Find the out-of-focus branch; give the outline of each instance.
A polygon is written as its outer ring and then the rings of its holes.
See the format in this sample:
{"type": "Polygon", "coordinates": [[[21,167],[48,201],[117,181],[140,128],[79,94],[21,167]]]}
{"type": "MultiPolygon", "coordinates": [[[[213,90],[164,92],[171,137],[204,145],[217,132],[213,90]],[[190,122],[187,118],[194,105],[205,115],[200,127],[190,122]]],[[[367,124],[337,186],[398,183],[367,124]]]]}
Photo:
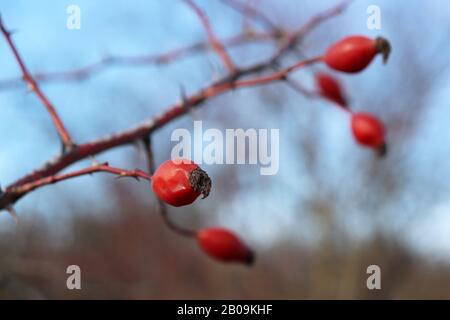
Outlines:
{"type": "MultiPolygon", "coordinates": [[[[135,67],[158,64],[167,64],[195,53],[210,49],[212,49],[209,42],[199,42],[188,46],[170,50],[166,52],[154,54],[145,54],[133,56],[119,56],[115,55],[107,56],[97,61],[78,68],[70,69],[65,71],[47,72],[42,72],[31,74],[32,78],[40,83],[63,81],[79,81],[84,80],[104,70],[110,66],[133,66],[135,67]]],[[[248,44],[252,42],[257,42],[278,40],[282,37],[289,38],[285,45],[279,48],[282,50],[295,45],[294,39],[299,39],[323,21],[335,16],[344,10],[352,0],[346,0],[339,4],[339,5],[313,17],[290,36],[287,32],[283,31],[279,32],[259,32],[255,31],[243,33],[220,41],[226,47],[233,47],[248,44]]],[[[23,79],[19,78],[12,78],[0,80],[0,91],[17,88],[21,85],[23,79]]],[[[251,16],[259,19],[259,15],[256,15],[256,9],[254,9],[251,16]]],[[[226,4],[227,0],[222,1],[226,4]]]]}
{"type": "Polygon", "coordinates": [[[304,24],[296,31],[292,33],[291,38],[301,38],[302,36],[310,31],[318,25],[324,22],[330,18],[338,15],[342,13],[354,0],[344,0],[337,5],[326,10],[318,14],[313,16],[304,24]]]}
{"type": "MultiPolygon", "coordinates": [[[[168,64],[188,56],[188,55],[212,49],[209,42],[199,42],[194,44],[160,53],[154,54],[145,54],[133,56],[117,56],[115,55],[107,56],[95,62],[87,64],[81,67],[62,71],[33,73],[32,77],[41,84],[44,83],[60,81],[82,81],[104,70],[110,66],[129,66],[136,67],[154,65],[168,64]]],[[[225,47],[233,47],[260,42],[272,41],[277,39],[277,35],[270,32],[261,32],[253,31],[253,32],[240,34],[224,39],[222,42],[225,47]]],[[[19,87],[23,80],[19,78],[8,79],[0,80],[0,91],[19,87]]]]}
{"type": "Polygon", "coordinates": [[[34,92],[37,97],[41,102],[48,112],[58,134],[63,145],[63,150],[68,150],[73,147],[73,143],[67,131],[55,109],[52,104],[44,94],[41,90],[36,81],[32,77],[19,54],[17,49],[12,41],[11,37],[11,33],[4,27],[3,21],[0,16],[0,30],[4,37],[14,56],[14,57],[18,64],[22,74],[23,81],[27,84],[30,91],[34,92]]]}
{"type": "MultiPolygon", "coordinates": [[[[111,135],[106,137],[97,139],[81,144],[64,154],[60,155],[44,164],[44,165],[14,182],[0,195],[0,209],[3,209],[19,200],[24,194],[18,195],[8,191],[34,181],[54,175],[78,161],[113,148],[129,144],[148,136],[156,130],[188,112],[193,107],[201,105],[205,100],[234,89],[264,84],[285,79],[287,74],[303,65],[317,62],[317,58],[298,63],[283,70],[268,75],[240,81],[241,78],[267,70],[271,70],[277,64],[279,60],[292,46],[299,39],[291,36],[288,41],[267,60],[238,70],[234,74],[225,76],[196,93],[169,107],[165,112],[134,127],[111,135]]],[[[302,37],[315,26],[326,19],[333,17],[342,11],[350,1],[346,1],[337,6],[308,20],[306,24],[296,32],[297,37],[302,37]]]]}
{"type": "Polygon", "coordinates": [[[254,20],[257,20],[263,24],[271,30],[277,32],[282,32],[282,29],[274,23],[272,21],[269,17],[261,11],[252,6],[248,3],[243,3],[236,0],[219,0],[224,4],[241,14],[246,18],[250,18],[254,20]]]}
{"type": "Polygon", "coordinates": [[[184,0],[185,3],[193,10],[200,20],[207,34],[208,40],[211,46],[230,73],[234,73],[236,68],[232,60],[228,54],[225,48],[220,41],[215,35],[210,24],[208,19],[203,11],[197,6],[193,0],[184,0]]]}

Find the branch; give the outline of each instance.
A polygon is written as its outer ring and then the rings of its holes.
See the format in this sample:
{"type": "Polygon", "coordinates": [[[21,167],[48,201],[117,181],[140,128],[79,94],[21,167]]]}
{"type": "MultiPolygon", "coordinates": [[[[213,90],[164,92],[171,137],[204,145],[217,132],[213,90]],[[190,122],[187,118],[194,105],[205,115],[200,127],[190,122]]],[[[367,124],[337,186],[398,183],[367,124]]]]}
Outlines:
{"type": "Polygon", "coordinates": [[[98,172],[102,172],[109,173],[115,175],[119,177],[131,177],[137,179],[142,178],[146,180],[151,180],[151,176],[143,171],[137,169],[132,171],[111,167],[110,167],[106,161],[105,163],[96,165],[69,173],[60,175],[54,175],[43,178],[15,187],[6,188],[5,193],[9,193],[15,196],[21,196],[36,189],[47,185],[52,184],[69,179],[98,172]]]}
{"type": "MultiPolygon", "coordinates": [[[[128,144],[147,136],[157,129],[186,113],[192,107],[196,107],[206,100],[219,95],[230,90],[238,88],[252,87],[286,79],[287,74],[300,68],[320,61],[320,56],[312,59],[302,61],[282,70],[267,76],[257,77],[247,80],[238,81],[228,77],[210,86],[174,105],[161,115],[149,120],[134,128],[97,140],[76,146],[69,152],[58,157],[49,163],[45,164],[43,168],[37,170],[13,183],[0,197],[0,209],[15,202],[21,197],[27,193],[25,192],[11,194],[10,190],[17,190],[17,188],[24,185],[33,184],[35,180],[42,181],[49,181],[44,179],[50,178],[50,182],[45,182],[45,184],[52,183],[53,175],[77,161],[115,147],[128,144]]],[[[237,79],[247,72],[247,70],[242,70],[236,74],[237,79]]]]}
{"type": "Polygon", "coordinates": [[[258,77],[247,80],[237,81],[232,85],[236,88],[240,88],[261,85],[281,80],[286,80],[288,75],[292,72],[300,68],[316,63],[321,61],[322,57],[318,56],[313,58],[301,61],[285,69],[266,76],[258,77]]]}
{"type": "Polygon", "coordinates": [[[299,38],[306,34],[318,25],[333,17],[334,17],[342,13],[354,0],[344,0],[337,5],[326,10],[318,14],[313,16],[295,32],[290,36],[293,38],[299,38]]]}
{"type": "MultiPolygon", "coordinates": [[[[59,81],[82,81],[104,70],[109,66],[141,66],[157,64],[166,64],[185,57],[190,54],[192,54],[206,50],[211,49],[209,42],[199,42],[188,46],[175,49],[163,53],[155,54],[146,54],[134,56],[107,56],[95,62],[90,63],[84,66],[64,71],[48,72],[41,72],[32,74],[32,78],[42,84],[43,83],[59,81]]],[[[282,30],[278,31],[274,30],[276,32],[247,32],[227,38],[221,41],[225,47],[233,47],[247,44],[252,41],[257,42],[279,39],[281,35],[287,36],[288,34],[282,30]]],[[[305,24],[297,30],[291,40],[297,37],[299,38],[326,19],[331,18],[343,11],[347,5],[351,2],[347,0],[335,7],[312,18],[305,24]]],[[[0,91],[19,87],[23,79],[19,78],[12,78],[0,80],[0,91]]],[[[231,0],[220,0],[231,7],[232,7],[228,2],[233,2],[237,4],[237,1],[231,0]]],[[[259,19],[259,14],[252,10],[252,15],[259,19]]],[[[243,8],[245,5],[240,4],[243,8]]]]}
{"type": "MultiPolygon", "coordinates": [[[[6,191],[25,184],[54,175],[76,162],[83,159],[120,146],[126,145],[143,138],[175,119],[187,113],[193,107],[201,105],[205,100],[238,87],[246,87],[271,82],[270,77],[283,81],[284,77],[280,75],[280,71],[268,76],[258,77],[248,80],[243,80],[239,83],[240,78],[266,70],[270,70],[289,49],[291,43],[298,39],[294,37],[290,37],[289,41],[271,57],[266,61],[239,70],[234,74],[223,77],[216,82],[188,97],[182,102],[172,105],[163,113],[145,121],[134,127],[111,135],[106,137],[93,140],[77,146],[68,152],[58,156],[44,164],[43,166],[24,176],[11,184],[4,193],[0,194],[0,209],[3,209],[19,200],[24,194],[18,196],[6,191]]],[[[319,14],[320,20],[314,17],[305,24],[309,27],[301,27],[302,32],[295,33],[300,37],[320,22],[332,17],[339,13],[345,7],[342,4],[324,13],[319,14]]],[[[282,75],[287,70],[294,68],[301,63],[297,63],[281,72],[282,75]]]]}
{"type": "Polygon", "coordinates": [[[63,150],[68,150],[73,147],[73,143],[61,120],[52,104],[48,99],[43,93],[39,87],[37,83],[32,77],[25,65],[15,46],[12,41],[11,37],[11,33],[6,29],[0,16],[0,30],[4,37],[14,56],[14,57],[18,64],[22,74],[23,81],[28,85],[28,89],[34,92],[37,97],[41,102],[48,112],[58,134],[63,145],[63,150]]]}
{"type": "Polygon", "coordinates": [[[225,49],[221,42],[217,39],[213,32],[207,17],[203,11],[197,6],[193,0],[183,0],[194,12],[200,20],[207,34],[208,40],[211,46],[229,72],[233,74],[236,68],[235,68],[234,64],[225,49]]]}
{"type": "Polygon", "coordinates": [[[249,17],[259,21],[263,24],[267,26],[271,30],[277,33],[282,32],[281,28],[276,25],[276,24],[272,22],[270,18],[262,12],[253,7],[248,4],[244,4],[238,1],[234,0],[219,0],[224,4],[241,14],[245,17],[249,17]]]}
{"type": "MultiPolygon", "coordinates": [[[[90,63],[80,67],[64,71],[34,73],[32,77],[40,83],[44,83],[58,81],[82,81],[104,70],[109,66],[132,66],[137,67],[141,66],[167,64],[173,62],[174,60],[183,58],[191,54],[211,49],[209,42],[199,42],[188,46],[179,48],[156,54],[146,54],[134,56],[107,56],[95,62],[90,63]]],[[[269,32],[254,32],[239,34],[225,39],[221,42],[227,47],[233,47],[255,42],[267,41],[276,39],[277,35],[269,32]]],[[[3,90],[15,88],[19,86],[23,80],[19,78],[8,79],[0,80],[0,91],[3,90]]]]}

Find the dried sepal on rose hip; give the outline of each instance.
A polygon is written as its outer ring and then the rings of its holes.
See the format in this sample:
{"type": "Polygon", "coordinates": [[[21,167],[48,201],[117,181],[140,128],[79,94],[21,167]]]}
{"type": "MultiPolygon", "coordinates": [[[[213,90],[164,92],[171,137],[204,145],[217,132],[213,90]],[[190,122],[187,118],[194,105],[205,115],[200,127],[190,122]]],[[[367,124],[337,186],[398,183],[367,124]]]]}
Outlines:
{"type": "Polygon", "coordinates": [[[340,84],[337,79],[330,75],[322,72],[315,75],[315,79],[316,85],[320,95],[325,98],[343,107],[347,107],[347,100],[344,95],[340,84]]]}
{"type": "Polygon", "coordinates": [[[208,196],[211,188],[211,180],[205,171],[202,170],[198,165],[191,161],[186,159],[177,159],[175,160],[168,160],[163,163],[157,168],[152,177],[151,185],[152,189],[158,198],[164,202],[173,206],[178,207],[188,205],[192,203],[201,195],[205,198],[208,196]]]}
{"type": "Polygon", "coordinates": [[[352,114],[351,119],[351,127],[353,135],[357,142],[361,145],[375,149],[379,154],[381,156],[385,155],[387,150],[385,140],[385,130],[383,125],[380,120],[371,114],[363,112],[352,114]]]}
{"type": "Polygon", "coordinates": [[[349,73],[356,73],[366,68],[377,54],[382,54],[384,63],[386,63],[391,51],[390,43],[384,38],[380,37],[373,39],[363,36],[348,36],[331,45],[327,50],[325,54],[322,58],[325,63],[332,69],[349,73]]]}
{"type": "Polygon", "coordinates": [[[203,229],[197,232],[196,235],[197,242],[200,248],[209,256],[217,260],[224,262],[236,262],[243,263],[247,265],[252,265],[254,261],[254,254],[250,248],[245,244],[232,232],[226,229],[218,227],[210,228],[203,229]]]}

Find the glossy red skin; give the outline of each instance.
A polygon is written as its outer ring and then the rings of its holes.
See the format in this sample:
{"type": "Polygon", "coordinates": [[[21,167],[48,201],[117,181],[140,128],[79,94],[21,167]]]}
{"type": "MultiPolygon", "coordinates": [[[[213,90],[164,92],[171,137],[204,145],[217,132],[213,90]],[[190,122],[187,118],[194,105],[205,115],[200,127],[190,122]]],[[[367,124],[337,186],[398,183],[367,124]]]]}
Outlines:
{"type": "Polygon", "coordinates": [[[356,113],[352,115],[351,122],[351,126],[353,134],[357,142],[360,144],[368,147],[379,148],[384,144],[384,127],[380,121],[375,117],[368,113],[356,113]]]}
{"type": "Polygon", "coordinates": [[[198,167],[194,162],[187,160],[178,160],[175,162],[171,160],[167,160],[159,166],[152,176],[151,185],[152,189],[159,199],[173,206],[178,207],[188,205],[195,201],[200,194],[200,193],[193,190],[189,182],[189,174],[198,167]]]}
{"type": "Polygon", "coordinates": [[[316,84],[319,89],[319,93],[324,97],[342,106],[347,106],[347,102],[343,95],[339,82],[333,77],[324,73],[320,73],[315,75],[316,84]]]}
{"type": "Polygon", "coordinates": [[[367,67],[373,59],[377,53],[374,40],[363,36],[350,36],[344,38],[330,46],[323,57],[324,62],[331,68],[340,71],[350,73],[355,73],[360,71],[367,67]]]}
{"type": "Polygon", "coordinates": [[[231,232],[225,229],[216,227],[217,228],[211,228],[200,230],[196,236],[198,244],[205,253],[211,257],[223,262],[239,262],[247,264],[251,264],[253,261],[253,253],[238,237],[231,232]]]}

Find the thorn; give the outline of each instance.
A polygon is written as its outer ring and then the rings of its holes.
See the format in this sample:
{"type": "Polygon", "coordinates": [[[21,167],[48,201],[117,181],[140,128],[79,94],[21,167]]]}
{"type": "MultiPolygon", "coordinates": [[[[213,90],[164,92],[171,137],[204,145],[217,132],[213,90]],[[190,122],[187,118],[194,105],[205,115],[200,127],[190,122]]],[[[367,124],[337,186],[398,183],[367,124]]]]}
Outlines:
{"type": "Polygon", "coordinates": [[[16,212],[12,206],[7,206],[6,209],[10,215],[13,220],[16,224],[16,226],[19,222],[18,216],[16,212]]]}
{"type": "Polygon", "coordinates": [[[194,109],[187,98],[185,90],[183,85],[181,83],[180,85],[180,89],[181,103],[181,107],[184,108],[188,109],[189,111],[190,116],[195,120],[196,120],[196,116],[194,112],[194,109]]]}
{"type": "Polygon", "coordinates": [[[180,94],[182,106],[184,108],[190,108],[189,102],[187,98],[184,86],[181,84],[179,85],[180,89],[180,94]]]}

